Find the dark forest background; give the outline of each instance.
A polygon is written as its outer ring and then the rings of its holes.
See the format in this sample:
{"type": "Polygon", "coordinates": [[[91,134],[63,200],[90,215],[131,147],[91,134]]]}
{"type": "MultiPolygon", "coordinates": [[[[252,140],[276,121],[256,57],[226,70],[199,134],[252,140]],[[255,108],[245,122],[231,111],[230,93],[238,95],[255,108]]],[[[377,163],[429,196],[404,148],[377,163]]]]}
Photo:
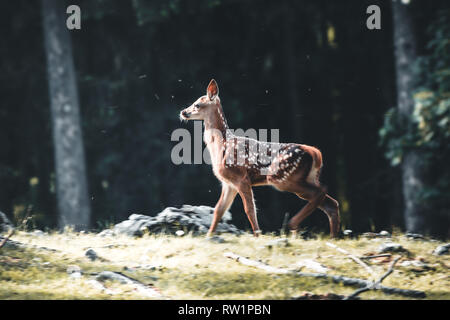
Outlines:
{"type": "MultiPolygon", "coordinates": [[[[211,77],[218,81],[223,108],[231,128],[279,128],[281,142],[296,142],[317,146],[323,152],[324,164],[321,181],[328,187],[329,193],[340,202],[343,227],[358,231],[405,229],[404,186],[401,176],[404,150],[420,149],[426,161],[425,186],[416,199],[428,204],[424,226],[417,231],[449,237],[449,92],[449,20],[448,1],[413,1],[408,5],[417,49],[417,58],[410,65],[414,78],[415,101],[431,109],[423,121],[433,133],[420,144],[407,124],[400,128],[391,121],[395,114],[398,91],[392,7],[392,1],[349,0],[345,1],[301,0],[297,1],[219,0],[210,1],[162,0],[147,1],[89,0],[65,3],[60,14],[66,19],[65,7],[72,3],[81,7],[81,30],[69,31],[77,84],[86,163],[91,228],[98,229],[122,220],[132,213],[155,215],[166,207],[186,204],[215,206],[221,188],[209,165],[174,165],[170,159],[171,150],[176,143],[171,141],[171,132],[181,126],[193,132],[193,123],[180,123],[178,112],[204,94],[211,77]],[[366,7],[375,3],[381,7],[381,30],[368,30],[366,7]]],[[[28,212],[32,215],[31,226],[41,228],[58,227],[57,191],[48,76],[41,1],[1,1],[0,93],[0,209],[16,222],[28,212]]],[[[254,189],[262,231],[280,230],[285,213],[295,214],[306,203],[292,195],[263,187],[254,189]]],[[[329,232],[326,215],[318,211],[301,225],[317,231],[329,232]]],[[[235,201],[231,209],[234,224],[248,230],[249,224],[240,201],[235,201]]]]}

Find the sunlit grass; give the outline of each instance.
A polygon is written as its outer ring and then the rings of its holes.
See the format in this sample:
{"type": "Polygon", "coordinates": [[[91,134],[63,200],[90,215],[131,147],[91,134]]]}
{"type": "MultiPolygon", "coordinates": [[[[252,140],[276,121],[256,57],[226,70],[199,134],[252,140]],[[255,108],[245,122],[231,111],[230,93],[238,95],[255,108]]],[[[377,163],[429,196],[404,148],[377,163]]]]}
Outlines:
{"type": "MultiPolygon", "coordinates": [[[[106,270],[120,272],[159,289],[165,298],[174,299],[288,299],[307,291],[319,294],[327,293],[348,294],[356,289],[321,279],[302,278],[290,275],[274,275],[239,263],[223,256],[228,251],[278,267],[295,269],[299,259],[313,259],[330,269],[329,273],[367,279],[371,278],[364,269],[342,254],[327,246],[325,242],[330,241],[358,256],[375,252],[384,239],[332,240],[321,234],[316,240],[289,239],[289,245],[266,247],[267,243],[281,237],[272,235],[264,235],[258,238],[248,235],[238,236],[224,234],[225,243],[215,243],[200,237],[189,235],[182,237],[162,235],[146,235],[142,238],[120,237],[100,237],[94,234],[81,234],[68,231],[64,233],[52,233],[38,236],[23,232],[14,235],[12,239],[33,246],[50,248],[58,251],[30,249],[13,249],[5,247],[0,250],[0,299],[141,299],[145,298],[132,288],[115,282],[108,282],[104,285],[115,293],[109,295],[88,283],[94,273],[106,270]],[[78,265],[84,271],[80,279],[72,279],[66,272],[68,265],[78,265]],[[93,248],[102,259],[92,262],[83,255],[88,248],[93,248]]],[[[401,244],[412,253],[408,259],[420,258],[435,269],[417,273],[405,267],[397,266],[394,273],[384,281],[384,285],[408,289],[425,290],[429,299],[450,299],[450,256],[435,257],[432,252],[439,242],[407,240],[402,234],[391,239],[401,244]]],[[[403,299],[399,296],[388,296],[378,292],[370,291],[360,295],[365,299],[403,299]]],[[[379,276],[387,270],[389,263],[374,263],[368,262],[379,276]]],[[[314,271],[305,268],[301,271],[314,271]]]]}

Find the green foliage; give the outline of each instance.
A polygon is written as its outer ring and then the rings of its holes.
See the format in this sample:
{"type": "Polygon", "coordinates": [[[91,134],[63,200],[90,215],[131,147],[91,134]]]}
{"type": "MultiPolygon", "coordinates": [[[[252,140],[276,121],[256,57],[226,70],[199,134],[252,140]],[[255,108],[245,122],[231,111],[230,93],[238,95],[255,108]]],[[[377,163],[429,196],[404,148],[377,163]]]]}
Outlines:
{"type": "Polygon", "coordinates": [[[448,169],[448,163],[450,163],[450,42],[450,20],[448,11],[441,11],[436,20],[429,28],[428,32],[431,38],[426,47],[428,51],[426,55],[419,58],[415,67],[417,75],[417,82],[414,97],[414,112],[408,117],[404,118],[400,116],[396,108],[390,108],[385,117],[384,125],[379,132],[381,142],[386,148],[386,156],[393,166],[400,164],[405,154],[411,149],[420,149],[425,158],[424,162],[430,170],[430,185],[424,191],[423,197],[440,203],[447,197],[450,190],[450,173],[448,169]]]}

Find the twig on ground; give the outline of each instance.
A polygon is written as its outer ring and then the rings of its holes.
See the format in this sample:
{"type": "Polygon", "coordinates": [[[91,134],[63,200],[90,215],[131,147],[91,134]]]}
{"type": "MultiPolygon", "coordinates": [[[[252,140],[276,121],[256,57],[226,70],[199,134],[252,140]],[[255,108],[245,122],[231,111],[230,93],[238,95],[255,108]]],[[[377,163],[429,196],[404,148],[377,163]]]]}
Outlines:
{"type": "Polygon", "coordinates": [[[397,262],[401,259],[401,255],[392,261],[392,262],[387,272],[381,276],[378,280],[370,284],[363,288],[361,288],[357,290],[345,298],[344,299],[344,300],[348,300],[353,299],[363,292],[371,290],[378,289],[378,287],[380,287],[382,281],[388,277],[394,270],[394,267],[397,262]]]}
{"type": "Polygon", "coordinates": [[[329,242],[326,242],[326,245],[333,248],[342,253],[347,255],[350,258],[360,265],[365,268],[368,273],[372,275],[375,275],[375,273],[372,268],[371,268],[365,263],[360,259],[349,252],[329,242]]]}
{"type": "Polygon", "coordinates": [[[102,283],[97,280],[93,279],[91,279],[87,281],[87,283],[96,289],[101,291],[105,293],[106,294],[110,295],[117,294],[117,292],[111,290],[105,287],[102,283]]]}
{"type": "Polygon", "coordinates": [[[3,238],[2,242],[0,244],[0,249],[2,248],[14,233],[15,231],[15,229],[12,229],[9,233],[5,238],[3,238]]]}
{"type": "Polygon", "coordinates": [[[389,257],[392,255],[388,253],[384,254],[373,255],[367,256],[361,256],[358,258],[363,259],[371,259],[383,257],[389,257]]]}
{"type": "MultiPolygon", "coordinates": [[[[271,266],[259,261],[252,260],[238,255],[231,252],[225,252],[223,256],[235,260],[240,263],[246,265],[258,268],[271,273],[292,275],[302,277],[308,277],[331,280],[336,283],[341,283],[346,286],[355,286],[364,288],[373,284],[372,281],[356,278],[352,278],[336,275],[329,275],[322,273],[311,273],[299,272],[271,266]]],[[[383,286],[380,284],[373,288],[373,289],[382,291],[387,294],[396,294],[410,297],[421,298],[426,296],[423,291],[403,289],[383,286]]]]}

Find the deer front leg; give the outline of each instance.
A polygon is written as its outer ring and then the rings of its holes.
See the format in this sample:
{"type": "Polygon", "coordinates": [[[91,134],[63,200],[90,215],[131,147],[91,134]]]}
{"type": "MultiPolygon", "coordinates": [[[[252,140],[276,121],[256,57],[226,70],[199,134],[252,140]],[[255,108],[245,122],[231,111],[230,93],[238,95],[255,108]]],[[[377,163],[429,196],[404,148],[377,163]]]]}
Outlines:
{"type": "Polygon", "coordinates": [[[242,184],[238,187],[238,191],[241,198],[243,202],[244,208],[244,209],[252,227],[253,232],[255,237],[258,237],[261,232],[258,223],[256,213],[256,209],[252,190],[251,185],[250,183],[240,183],[242,184]]]}
{"type": "Polygon", "coordinates": [[[234,200],[237,193],[236,189],[224,183],[223,182],[221,195],[216,205],[214,210],[214,214],[211,226],[207,234],[207,237],[211,236],[215,231],[219,222],[223,216],[226,210],[228,210],[234,200]]]}

